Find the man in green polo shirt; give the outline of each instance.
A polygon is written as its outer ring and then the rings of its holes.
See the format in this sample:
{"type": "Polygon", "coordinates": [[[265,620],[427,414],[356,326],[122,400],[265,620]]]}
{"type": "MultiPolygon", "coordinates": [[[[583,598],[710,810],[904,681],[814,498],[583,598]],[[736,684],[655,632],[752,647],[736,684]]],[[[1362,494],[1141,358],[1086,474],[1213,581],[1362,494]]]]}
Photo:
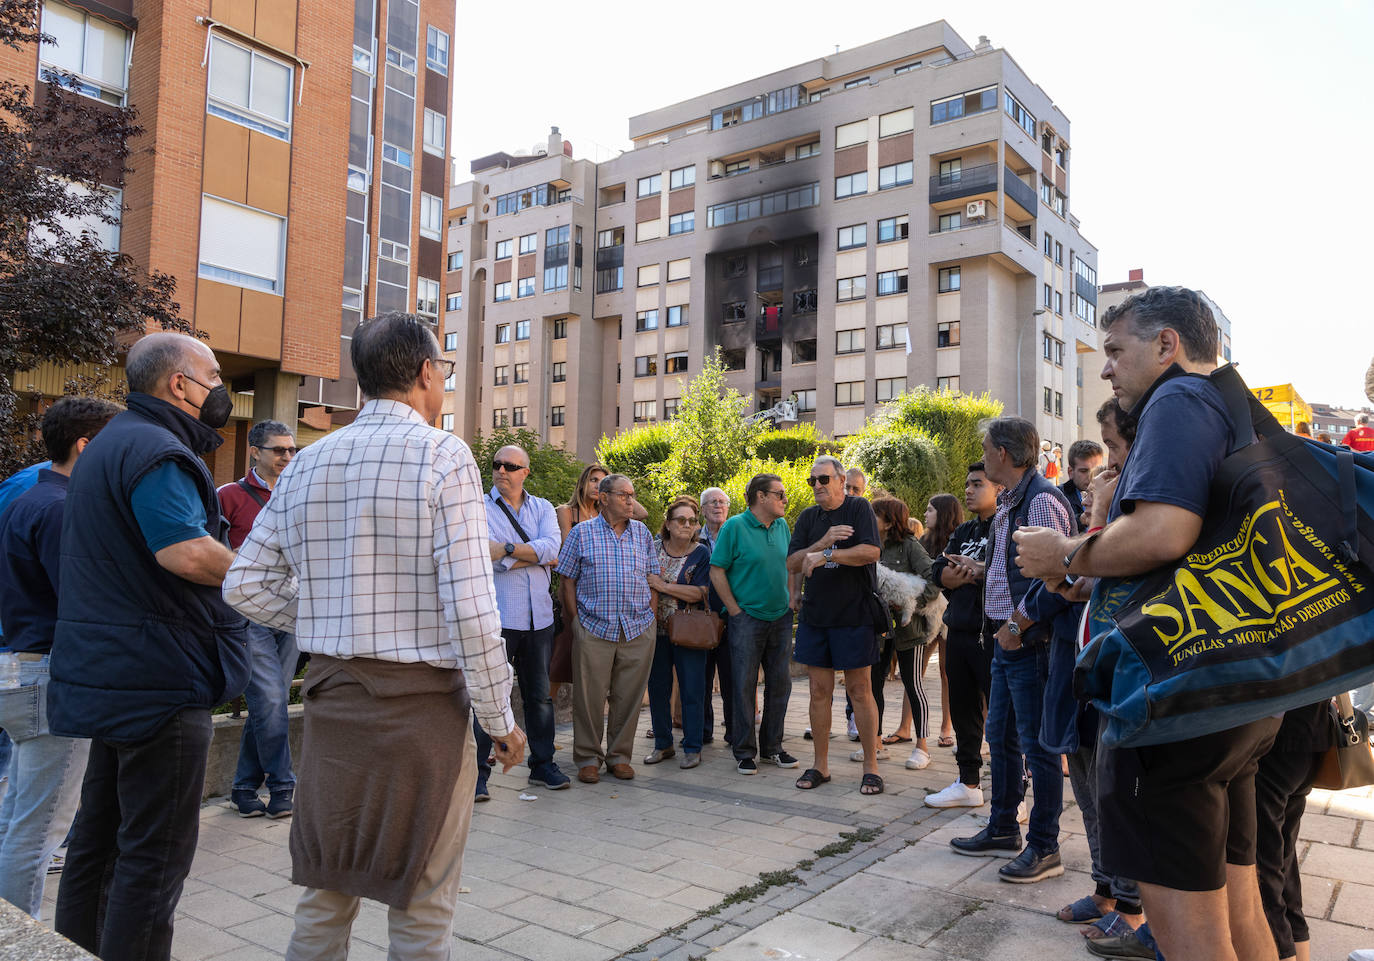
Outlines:
{"type": "Polygon", "coordinates": [[[740,775],[756,774],[760,742],[762,758],[782,768],[796,768],[799,762],[782,748],[783,723],[791,690],[790,661],[793,617],[786,564],[791,531],[785,519],[787,496],[780,476],[761,473],[752,478],[746,489],[747,510],[726,521],[717,534],[710,572],[712,585],[722,600],[729,617],[735,724],[733,750],[740,775]],[[755,704],[760,663],[764,670],[764,704],[760,735],[756,736],[755,704]]]}

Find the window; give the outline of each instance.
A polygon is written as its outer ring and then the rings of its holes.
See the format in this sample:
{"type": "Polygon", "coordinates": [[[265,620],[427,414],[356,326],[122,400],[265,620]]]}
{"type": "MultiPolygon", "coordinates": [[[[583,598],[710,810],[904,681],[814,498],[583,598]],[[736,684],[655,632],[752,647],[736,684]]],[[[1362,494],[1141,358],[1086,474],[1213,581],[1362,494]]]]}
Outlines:
{"type": "Polygon", "coordinates": [[[464,254],[462,251],[448,252],[446,262],[448,271],[455,271],[463,268],[464,264],[464,254]]]}
{"type": "Polygon", "coordinates": [[[390,144],[384,143],[382,149],[383,160],[396,164],[408,170],[412,168],[413,160],[411,152],[390,144]]]}
{"type": "Polygon", "coordinates": [[[509,367],[505,365],[498,365],[494,367],[494,386],[503,386],[508,384],[509,380],[509,367]]]}
{"type": "Polygon", "coordinates": [[[518,239],[518,250],[521,255],[535,253],[537,246],[537,235],[531,232],[530,234],[520,235],[518,239]]]}
{"type": "Polygon", "coordinates": [[[658,360],[657,355],[643,355],[635,357],[635,377],[656,376],[658,372],[658,360]]]}
{"type": "Polygon", "coordinates": [[[723,266],[723,276],[727,279],[742,277],[746,275],[748,271],[748,261],[747,257],[742,256],[726,257],[723,266]]]}
{"type": "Polygon", "coordinates": [[[840,199],[851,196],[864,194],[868,191],[867,182],[867,171],[835,178],[835,198],[840,199]]]}
{"type": "Polygon", "coordinates": [[[801,390],[794,392],[795,401],[798,412],[814,412],[816,409],[816,390],[813,388],[801,390]]]}
{"type": "Polygon", "coordinates": [[[878,233],[878,244],[908,239],[909,217],[904,215],[896,217],[879,220],[877,225],[878,233]]]}
{"type": "Polygon", "coordinates": [[[1056,265],[1063,266],[1063,246],[1061,242],[1056,241],[1054,247],[1055,247],[1054,258],[1056,265]]]}
{"type": "Polygon", "coordinates": [[[960,321],[937,324],[937,348],[954,347],[960,345],[960,321]]]}
{"type": "Polygon", "coordinates": [[[1056,339],[1055,344],[1054,361],[1055,365],[1062,368],[1064,365],[1065,345],[1063,342],[1056,339]]]}
{"type": "Polygon", "coordinates": [[[623,266],[598,269],[596,275],[596,293],[602,293],[616,291],[623,289],[623,266]]]}
{"type": "Polygon", "coordinates": [[[819,155],[820,151],[820,145],[819,141],[814,141],[809,143],[798,145],[795,149],[795,159],[799,160],[819,155]]]}
{"type": "Polygon", "coordinates": [[[680,259],[667,261],[667,280],[671,282],[689,279],[691,274],[691,263],[690,258],[684,258],[680,259]]]}
{"type": "Polygon", "coordinates": [[[877,349],[903,348],[907,345],[908,333],[908,325],[904,323],[881,325],[876,327],[877,349]]]}
{"type": "Polygon", "coordinates": [[[551,377],[552,383],[561,383],[566,382],[566,362],[553,362],[551,377]]]}
{"type": "Polygon", "coordinates": [[[543,280],[543,289],[547,292],[568,289],[568,266],[565,262],[551,266],[545,266],[543,280]]]}
{"type": "Polygon", "coordinates": [[[986,87],[930,102],[930,123],[934,125],[995,109],[997,89],[996,84],[986,87]]]}
{"type": "Polygon", "coordinates": [[[960,213],[957,212],[953,213],[940,215],[938,221],[938,229],[941,233],[960,229],[962,225],[962,218],[960,213]]]}
{"type": "Polygon", "coordinates": [[[610,229],[599,231],[597,237],[597,248],[601,249],[623,245],[624,241],[624,227],[618,227],[610,229]]]}
{"type": "Polygon", "coordinates": [[[841,330],[836,331],[836,354],[842,354],[856,353],[864,351],[864,329],[841,330]]]}
{"type": "Polygon", "coordinates": [[[1040,188],[1039,195],[1041,203],[1048,205],[1052,203],[1053,187],[1049,181],[1042,178],[1040,182],[1040,188]]]}
{"type": "Polygon", "coordinates": [[[527,407],[523,406],[518,406],[513,409],[512,426],[517,427],[521,427],[526,426],[527,420],[527,407]]]}
{"type": "Polygon", "coordinates": [[[647,331],[656,330],[658,326],[659,313],[657,309],[638,312],[636,316],[636,331],[647,331]]]}
{"type": "Polygon", "coordinates": [[[512,286],[510,282],[503,282],[495,284],[494,301],[497,302],[509,301],[511,298],[511,290],[512,286]]]}
{"type": "Polygon", "coordinates": [[[866,295],[866,276],[861,276],[837,279],[837,291],[836,298],[837,302],[842,302],[863,299],[866,295]]]}
{"type": "Polygon", "coordinates": [[[762,249],[757,256],[756,287],[758,291],[781,290],[783,283],[782,251],[775,249],[762,249]]]}
{"type": "Polygon", "coordinates": [[[879,379],[875,380],[875,401],[880,403],[890,401],[904,393],[906,389],[906,377],[901,377],[879,379]]]}
{"type": "MultiPolygon", "coordinates": [[[[117,105],[124,101],[128,55],[128,34],[124,29],[99,18],[88,16],[82,11],[53,0],[47,0],[42,8],[41,31],[55,40],[56,44],[42,43],[40,49],[40,60],[45,67],[50,66],[60,72],[74,74],[78,79],[77,90],[84,95],[117,105]]],[[[40,76],[44,78],[45,70],[40,70],[40,76]]]]}
{"type": "Polygon", "coordinates": [[[446,128],[446,115],[426,108],[424,112],[423,125],[423,149],[428,153],[440,156],[445,156],[447,147],[446,128]]]}
{"type": "Polygon", "coordinates": [[[743,322],[747,317],[747,306],[746,302],[740,301],[728,302],[722,305],[722,323],[728,323],[743,322]]]}
{"type": "Polygon", "coordinates": [[[512,255],[512,241],[508,239],[506,240],[498,241],[495,246],[495,259],[498,260],[510,259],[512,255]]]}
{"type": "Polygon", "coordinates": [[[661,174],[655,174],[645,177],[639,178],[637,182],[637,197],[642,198],[659,194],[661,193],[661,174]]]}
{"type": "Polygon", "coordinates": [[[1054,151],[1054,157],[1056,166],[1063,168],[1067,168],[1067,148],[1062,144],[1058,144],[1054,151]]]}
{"type": "Polygon", "coordinates": [[[419,228],[421,236],[436,240],[440,239],[443,215],[442,198],[422,192],[420,198],[420,217],[419,228]]]}
{"type": "Polygon", "coordinates": [[[962,164],[961,157],[944,161],[939,164],[938,173],[939,185],[944,186],[961,182],[962,172],[962,164]]]}
{"type": "Polygon", "coordinates": [[[553,340],[567,339],[567,320],[563,318],[555,320],[553,324],[553,340]]]}
{"type": "Polygon", "coordinates": [[[1066,203],[1067,199],[1065,195],[1056,189],[1053,194],[1052,207],[1055,213],[1062,217],[1065,215],[1066,203]]]}
{"type": "Polygon", "coordinates": [[[730,177],[750,171],[750,163],[749,159],[746,159],[727,163],[723,167],[723,176],[730,177]]]}
{"type": "Polygon", "coordinates": [[[450,374],[445,379],[443,383],[443,390],[446,392],[453,392],[456,388],[456,374],[450,374]]]}
{"type": "Polygon", "coordinates": [[[509,412],[504,409],[493,409],[493,428],[509,427],[509,412]]]}
{"type": "Polygon", "coordinates": [[[883,190],[911,184],[913,180],[913,162],[907,161],[879,168],[879,189],[883,190]]]}
{"type": "Polygon", "coordinates": [[[669,374],[680,373],[684,373],[688,371],[688,355],[686,351],[680,352],[670,352],[665,355],[665,373],[669,374]]]}
{"type": "Polygon", "coordinates": [[[709,206],[707,212],[708,228],[752,220],[757,218],[815,206],[819,203],[819,183],[808,183],[800,186],[709,206]]]}
{"type": "Polygon", "coordinates": [[[936,386],[938,391],[945,391],[958,392],[960,389],[960,379],[958,375],[952,376],[938,377],[936,386]]]}
{"type": "Polygon", "coordinates": [[[1049,386],[1043,388],[1042,405],[1045,413],[1053,413],[1053,392],[1049,386]]]}
{"type": "Polygon", "coordinates": [[[510,325],[508,324],[499,324],[495,326],[495,343],[498,344],[510,343],[510,325]]]}
{"type": "Polygon", "coordinates": [[[879,119],[879,137],[883,138],[912,131],[914,127],[914,108],[909,107],[881,115],[879,119]]]}
{"type": "Polygon", "coordinates": [[[210,56],[207,112],[282,139],[289,139],[293,80],[293,72],[290,66],[248,48],[230,42],[219,36],[213,36],[210,56]]]}
{"type": "Polygon", "coordinates": [[[644,401],[636,401],[633,406],[633,414],[634,422],[639,423],[653,421],[657,419],[657,404],[655,400],[648,400],[644,401]]]}
{"type": "Polygon", "coordinates": [[[855,406],[864,404],[864,381],[859,381],[835,383],[835,406],[855,406]]]}
{"type": "Polygon", "coordinates": [[[792,363],[812,363],[816,361],[817,347],[817,341],[812,339],[794,341],[791,354],[792,363]]]}
{"type": "Polygon", "coordinates": [[[793,314],[799,314],[815,313],[817,309],[817,292],[815,288],[799,290],[793,291],[793,314]]]}
{"type": "Polygon", "coordinates": [[[1042,285],[1042,305],[1047,309],[1051,307],[1053,302],[1053,293],[1051,285],[1047,283],[1042,285]]]}
{"type": "Polygon", "coordinates": [[[680,168],[674,169],[670,171],[670,190],[694,185],[695,181],[695,165],[690,165],[680,168]]]}
{"type": "Polygon", "coordinates": [[[462,292],[454,292],[446,296],[446,305],[445,309],[448,311],[454,311],[462,309],[462,292]]]}
{"type": "Polygon", "coordinates": [[[450,413],[444,413],[441,417],[442,430],[452,432],[454,427],[454,415],[450,413]]]}
{"type": "Polygon", "coordinates": [[[667,307],[666,327],[677,327],[686,326],[688,322],[688,309],[686,305],[676,305],[667,307]]]}
{"type": "Polygon", "coordinates": [[[835,127],[835,146],[836,150],[868,142],[868,130],[867,119],[842,125],[835,127]]]}
{"type": "Polygon", "coordinates": [[[550,426],[555,427],[560,427],[565,425],[565,406],[561,405],[556,405],[551,407],[550,416],[550,426]]]}
{"type": "Polygon", "coordinates": [[[901,65],[893,69],[894,75],[900,75],[911,71],[917,68],[921,65],[921,61],[916,61],[910,63],[901,65]]]}
{"type": "Polygon", "coordinates": [[[838,238],[837,249],[843,250],[866,246],[866,224],[857,224],[849,226],[838,228],[838,238]]]}
{"type": "Polygon", "coordinates": [[[664,419],[670,420],[676,417],[678,413],[681,401],[680,397],[673,397],[664,399],[663,411],[664,419]]]}
{"type": "Polygon", "coordinates": [[[1053,353],[1053,339],[1051,335],[1047,333],[1042,333],[1042,356],[1044,360],[1048,361],[1052,359],[1053,353]]]}
{"type": "Polygon", "coordinates": [[[1063,417],[1063,397],[1062,393],[1056,391],[1054,397],[1054,412],[1056,417],[1063,417]]]}
{"type": "Polygon", "coordinates": [[[1062,292],[1056,291],[1054,293],[1054,307],[1053,307],[1055,314],[1062,316],[1063,310],[1062,292]]]}
{"type": "Polygon", "coordinates": [[[416,282],[416,312],[429,317],[437,317],[440,292],[440,286],[437,280],[419,277],[416,282]]]}
{"type": "Polygon", "coordinates": [[[848,89],[866,84],[870,82],[870,78],[866,76],[864,77],[846,81],[843,86],[844,89],[848,89]]]}
{"type": "Polygon", "coordinates": [[[877,276],[877,296],[883,296],[908,292],[908,272],[905,268],[893,271],[879,272],[877,276]]]}
{"type": "Polygon", "coordinates": [[[254,209],[204,195],[202,201],[199,276],[241,287],[276,293],[281,293],[281,274],[286,225],[285,219],[254,209]]]}
{"type": "Polygon", "coordinates": [[[426,44],[426,64],[429,68],[446,75],[448,70],[449,56],[449,38],[447,34],[431,25],[427,25],[426,44]]]}
{"type": "Polygon", "coordinates": [[[455,332],[447,332],[444,338],[444,349],[447,353],[458,349],[458,334],[455,332]]]}
{"type": "Polygon", "coordinates": [[[688,211],[683,213],[670,215],[669,220],[669,236],[691,232],[694,230],[694,211],[688,211]]]}
{"type": "Polygon", "coordinates": [[[531,324],[530,320],[521,320],[516,322],[515,329],[515,338],[517,341],[530,340],[530,335],[531,324]]]}
{"type": "Polygon", "coordinates": [[[514,378],[513,383],[518,384],[527,383],[528,379],[529,363],[518,363],[514,365],[514,378]]]}
{"type": "Polygon", "coordinates": [[[1025,132],[1029,136],[1034,139],[1035,135],[1036,119],[1008,90],[1005,94],[1005,111],[1025,132]]]}
{"type": "Polygon", "coordinates": [[[947,268],[941,268],[938,273],[938,283],[937,292],[942,293],[960,290],[961,282],[961,268],[956,266],[947,268]]]}
{"type": "Polygon", "coordinates": [[[535,285],[533,276],[518,278],[516,298],[523,298],[535,295],[535,285]]]}
{"type": "Polygon", "coordinates": [[[1051,236],[1047,231],[1043,235],[1042,247],[1043,253],[1046,258],[1051,258],[1053,249],[1053,240],[1051,236]]]}

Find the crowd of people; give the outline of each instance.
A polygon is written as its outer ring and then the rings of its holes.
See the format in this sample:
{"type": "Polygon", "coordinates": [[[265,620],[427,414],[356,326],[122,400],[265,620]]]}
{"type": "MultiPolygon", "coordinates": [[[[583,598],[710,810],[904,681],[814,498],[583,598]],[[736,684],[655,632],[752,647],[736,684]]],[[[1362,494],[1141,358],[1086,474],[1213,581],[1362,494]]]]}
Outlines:
{"type": "Polygon", "coordinates": [[[957,779],[924,798],[929,808],[989,808],[985,828],[949,842],[959,855],[1005,858],[999,878],[1023,885],[1064,874],[1059,832],[1066,776],[1087,833],[1094,889],[1056,912],[1098,957],[1238,960],[1309,957],[1294,842],[1323,742],[1325,704],[1188,741],[1134,749],[1101,745],[1097,713],[1074,697],[1071,680],[1092,586],[1153,569],[1184,554],[1201,528],[1211,476],[1238,438],[1215,388],[1199,377],[1213,366],[1217,327],[1203,298],[1184,288],[1154,288],[1103,314],[1104,346],[1114,397],[1096,413],[1102,443],[1079,439],[1063,454],[1021,417],[996,417],[983,425],[981,460],[966,466],[963,490],[907,505],[831,455],[817,456],[806,479],[815,502],[789,525],[787,484],[770,472],[751,478],[740,513],[718,487],[672,501],[655,536],[630,478],[592,463],[562,506],[526,491],[530,453],[514,445],[495,452],[488,491],[466,443],[435,427],[451,370],[426,322],[409,314],[382,314],[355,330],[350,358],[367,401],[352,424],[298,451],[292,428],[269,419],[252,426],[247,475],[217,490],[200,456],[218,446],[231,406],[213,351],[196,339],[166,332],[143,337],[127,355],[128,406],[68,397],[46,410],[42,436],[51,458],[0,518],[0,617],[22,681],[0,698],[0,724],[15,744],[0,819],[0,895],[37,917],[55,852],[68,841],[53,926],[106,961],[170,957],[173,915],[195,850],[213,707],[244,691],[248,709],[230,801],[240,817],[291,817],[292,880],[303,887],[287,959],[344,958],[361,897],[385,903],[394,958],[446,958],[473,804],[490,799],[490,770],[526,763],[528,783],[559,792],[573,786],[555,759],[552,664],[561,641],[571,641],[572,769],[581,784],[634,779],[639,715],[647,694],[653,745],[639,763],[696,769],[714,736],[714,690],[737,774],[803,766],[785,745],[793,659],[807,670],[809,761],[794,786],[822,793],[844,766],[830,764],[836,678],[842,675],[859,794],[881,795],[889,746],[911,744],[905,768],[926,769],[933,750],[953,747],[957,779]],[[287,694],[306,657],[304,746],[294,765],[287,736],[287,694]],[[934,731],[922,679],[937,657],[943,717],[934,731]],[[901,679],[901,710],[883,695],[893,669],[901,679]],[[524,728],[510,707],[518,683],[524,728]]]}

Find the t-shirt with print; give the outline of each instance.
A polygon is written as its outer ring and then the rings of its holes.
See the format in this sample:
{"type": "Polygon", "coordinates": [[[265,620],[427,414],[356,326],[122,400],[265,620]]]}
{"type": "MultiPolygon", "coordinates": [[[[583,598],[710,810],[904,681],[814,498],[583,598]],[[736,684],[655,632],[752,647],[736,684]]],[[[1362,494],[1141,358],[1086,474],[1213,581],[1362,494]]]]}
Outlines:
{"type": "MultiPolygon", "coordinates": [[[[874,586],[874,564],[858,567],[839,565],[834,568],[817,567],[805,582],[805,592],[800,612],[801,621],[814,627],[860,626],[872,622],[869,599],[874,586]]],[[[800,515],[788,549],[789,556],[814,544],[833,526],[843,525],[853,526],[854,534],[833,546],[839,550],[867,544],[880,547],[875,515],[869,501],[848,494],[834,511],[824,511],[818,505],[808,508],[800,515]]]]}

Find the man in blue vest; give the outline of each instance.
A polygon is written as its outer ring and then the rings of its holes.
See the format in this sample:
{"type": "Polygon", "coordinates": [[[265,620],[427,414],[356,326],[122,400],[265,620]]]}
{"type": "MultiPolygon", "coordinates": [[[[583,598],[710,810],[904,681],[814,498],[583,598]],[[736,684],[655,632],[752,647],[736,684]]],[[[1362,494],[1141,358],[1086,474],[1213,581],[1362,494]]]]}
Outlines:
{"type": "Polygon", "coordinates": [[[248,675],[247,621],[222,601],[221,584],[235,554],[226,545],[213,479],[200,456],[219,447],[232,405],[213,352],[193,337],[161,331],[138,340],[127,355],[128,404],[86,448],[69,482],[63,519],[57,623],[52,654],[48,706],[49,728],[57,736],[91,738],[87,770],[55,913],[55,930],[107,961],[170,958],[173,914],[194,855],[211,728],[210,708],[242,692],[248,675]]]}

